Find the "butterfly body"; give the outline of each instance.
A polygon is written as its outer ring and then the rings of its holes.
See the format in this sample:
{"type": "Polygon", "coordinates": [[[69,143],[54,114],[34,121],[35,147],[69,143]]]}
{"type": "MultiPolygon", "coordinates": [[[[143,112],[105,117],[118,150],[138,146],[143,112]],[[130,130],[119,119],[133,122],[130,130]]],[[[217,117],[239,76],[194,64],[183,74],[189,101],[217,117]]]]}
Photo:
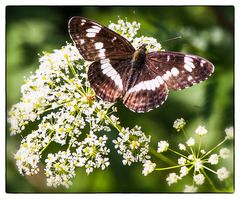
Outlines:
{"type": "Polygon", "coordinates": [[[144,64],[146,55],[146,48],[144,43],[141,47],[134,52],[131,62],[132,62],[132,66],[137,68],[138,67],[140,68],[144,64]]]}
{"type": "Polygon", "coordinates": [[[97,96],[108,102],[115,102],[122,98],[125,106],[135,112],[147,112],[159,106],[164,103],[168,95],[169,89],[180,90],[189,87],[206,79],[214,72],[214,66],[208,60],[194,55],[188,55],[176,52],[162,52],[158,51],[147,53],[145,43],[136,50],[134,48],[128,40],[115,32],[91,20],[81,17],[74,17],[69,20],[69,33],[71,37],[83,58],[88,61],[93,61],[88,70],[88,79],[97,96]]]}
{"type": "Polygon", "coordinates": [[[126,77],[127,77],[126,82],[125,80],[126,84],[124,85],[123,94],[124,94],[133,86],[135,82],[138,78],[139,74],[139,71],[141,71],[143,66],[144,66],[145,59],[146,55],[146,50],[145,45],[142,45],[140,48],[135,51],[130,61],[130,59],[129,59],[131,66],[131,70],[130,68],[129,72],[126,77]]]}

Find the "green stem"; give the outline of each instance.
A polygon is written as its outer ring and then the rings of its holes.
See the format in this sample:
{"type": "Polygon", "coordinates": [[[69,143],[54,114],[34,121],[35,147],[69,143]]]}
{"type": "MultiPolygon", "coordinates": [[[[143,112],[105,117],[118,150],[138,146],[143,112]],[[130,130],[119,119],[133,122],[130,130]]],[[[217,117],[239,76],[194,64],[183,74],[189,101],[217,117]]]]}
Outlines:
{"type": "Polygon", "coordinates": [[[185,132],[184,128],[181,128],[182,131],[184,135],[185,140],[187,140],[186,132],[185,132]]]}
{"type": "Polygon", "coordinates": [[[196,159],[196,154],[193,147],[191,146],[190,145],[190,149],[192,153],[193,154],[195,159],[196,159]]]}
{"type": "MultiPolygon", "coordinates": [[[[49,146],[52,141],[52,139],[50,139],[50,140],[42,149],[39,153],[39,154],[43,154],[41,153],[49,146]]],[[[51,131],[49,135],[50,136],[55,132],[53,131],[51,131]]]]}
{"type": "Polygon", "coordinates": [[[178,155],[187,159],[188,157],[170,148],[167,149],[174,153],[178,155]]]}
{"type": "MultiPolygon", "coordinates": [[[[72,83],[62,72],[61,76],[63,79],[65,81],[70,84],[72,84],[72,83]]],[[[82,91],[77,88],[76,89],[82,96],[86,96],[86,95],[83,88],[82,87],[80,88],[84,91],[82,91]]]]}
{"type": "Polygon", "coordinates": [[[210,171],[215,174],[217,173],[213,170],[203,165],[204,168],[210,171]]]}
{"type": "Polygon", "coordinates": [[[174,165],[176,163],[174,162],[163,155],[159,153],[155,152],[157,151],[151,148],[149,150],[151,154],[152,154],[163,161],[170,165],[174,165]]]}
{"type": "MultiPolygon", "coordinates": [[[[217,192],[217,190],[214,184],[210,178],[202,168],[201,170],[202,172],[208,181],[211,186],[212,186],[214,191],[217,192]]],[[[205,168],[206,168],[206,167],[205,166],[205,168]]]]}
{"type": "Polygon", "coordinates": [[[167,167],[161,168],[156,168],[154,169],[160,171],[173,169],[178,168],[186,165],[176,165],[174,166],[167,167]]]}
{"type": "Polygon", "coordinates": [[[68,63],[68,65],[72,73],[76,78],[77,76],[77,74],[72,64],[71,63],[71,62],[68,57],[69,56],[65,56],[66,59],[68,63]]]}
{"type": "Polygon", "coordinates": [[[121,132],[122,127],[119,125],[113,122],[111,118],[107,115],[105,115],[105,117],[110,123],[113,127],[117,129],[118,132],[121,132]]]}
{"type": "MultiPolygon", "coordinates": [[[[44,110],[43,113],[48,111],[53,110],[53,108],[51,107],[49,108],[44,110]]],[[[57,106],[54,108],[55,109],[63,106],[65,104],[61,104],[57,106]]],[[[64,103],[66,103],[65,101],[64,103]]]]}
{"type": "Polygon", "coordinates": [[[203,159],[205,157],[217,148],[223,144],[226,140],[226,138],[217,145],[209,151],[202,156],[201,159],[203,159]]]}
{"type": "Polygon", "coordinates": [[[77,74],[73,66],[69,63],[69,66],[71,71],[76,78],[77,76],[77,74]]]}
{"type": "Polygon", "coordinates": [[[202,137],[201,135],[198,148],[197,157],[198,158],[200,153],[202,141],[202,137]]]}

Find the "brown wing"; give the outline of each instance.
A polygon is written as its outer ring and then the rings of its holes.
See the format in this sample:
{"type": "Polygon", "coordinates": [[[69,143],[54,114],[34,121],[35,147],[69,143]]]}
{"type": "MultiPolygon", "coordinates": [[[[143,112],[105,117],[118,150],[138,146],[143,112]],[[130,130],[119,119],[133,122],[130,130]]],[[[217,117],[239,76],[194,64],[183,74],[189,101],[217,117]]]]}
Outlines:
{"type": "Polygon", "coordinates": [[[130,58],[135,50],[128,40],[108,28],[93,21],[85,18],[76,16],[77,17],[73,17],[69,20],[68,27],[70,36],[74,42],[80,53],[85,60],[90,61],[96,61],[107,58],[112,59],[117,59],[130,58]]]}
{"type": "Polygon", "coordinates": [[[148,65],[144,65],[137,79],[131,88],[126,92],[124,97],[123,100],[124,105],[131,110],[135,112],[147,112],[163,104],[167,98],[168,94],[168,90],[167,86],[163,80],[160,76],[155,74],[153,71],[149,70],[148,65]]]}
{"type": "Polygon", "coordinates": [[[192,55],[187,55],[182,53],[174,52],[153,52],[146,55],[146,63],[152,71],[161,76],[164,81],[165,81],[169,88],[176,90],[180,90],[191,86],[205,80],[210,76],[211,76],[214,71],[214,65],[207,60],[198,56],[192,55]]]}
{"type": "Polygon", "coordinates": [[[90,66],[88,72],[88,79],[90,83],[90,85],[94,90],[97,96],[98,96],[104,100],[104,101],[113,102],[117,101],[122,96],[125,89],[127,75],[131,68],[131,61],[130,59],[120,60],[113,60],[105,59],[92,63],[90,66]]]}

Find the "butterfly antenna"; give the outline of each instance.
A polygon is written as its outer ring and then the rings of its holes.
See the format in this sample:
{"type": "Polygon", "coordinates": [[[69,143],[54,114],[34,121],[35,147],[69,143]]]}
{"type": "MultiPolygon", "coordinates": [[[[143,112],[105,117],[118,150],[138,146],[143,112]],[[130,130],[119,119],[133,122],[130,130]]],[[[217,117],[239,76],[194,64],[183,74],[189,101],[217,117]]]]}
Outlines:
{"type": "Polygon", "coordinates": [[[143,45],[144,44],[143,39],[142,33],[141,32],[141,28],[139,28],[139,33],[141,40],[141,45],[143,45]]]}
{"type": "MultiPolygon", "coordinates": [[[[138,32],[139,36],[141,39],[140,47],[141,46],[144,44],[142,35],[141,28],[139,28],[138,32]]],[[[137,19],[136,12],[137,11],[133,10],[134,21],[138,22],[137,21],[137,19]]]]}
{"type": "Polygon", "coordinates": [[[160,43],[163,43],[175,40],[180,39],[183,37],[181,36],[177,36],[166,40],[160,41],[160,43]]]}

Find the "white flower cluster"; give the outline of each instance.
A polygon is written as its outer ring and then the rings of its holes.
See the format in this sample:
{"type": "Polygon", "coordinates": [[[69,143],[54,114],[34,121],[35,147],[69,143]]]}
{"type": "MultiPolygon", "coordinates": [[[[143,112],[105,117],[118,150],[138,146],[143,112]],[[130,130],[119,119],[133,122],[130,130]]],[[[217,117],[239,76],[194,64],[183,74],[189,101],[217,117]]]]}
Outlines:
{"type": "Polygon", "coordinates": [[[73,154],[71,154],[70,150],[66,150],[68,151],[60,151],[55,154],[48,154],[48,156],[46,160],[45,159],[46,165],[45,171],[47,178],[47,186],[52,186],[56,187],[62,185],[66,187],[67,188],[71,185],[72,185],[71,179],[75,176],[75,165],[76,159],[73,154]]]}
{"type": "Polygon", "coordinates": [[[168,142],[166,141],[159,141],[158,143],[158,147],[157,152],[159,153],[163,153],[161,152],[167,151],[167,150],[169,146],[168,142]]]}
{"type": "Polygon", "coordinates": [[[108,28],[109,28],[114,31],[126,38],[131,42],[134,38],[136,36],[137,32],[140,28],[140,23],[139,23],[135,21],[134,21],[131,23],[126,20],[127,21],[121,20],[123,19],[119,19],[117,23],[118,24],[112,23],[111,22],[108,26],[108,28]]]}
{"type": "Polygon", "coordinates": [[[110,131],[110,124],[115,125],[119,123],[117,118],[112,113],[116,112],[116,108],[111,108],[112,105],[96,98],[86,79],[86,62],[81,62],[79,54],[77,50],[74,46],[68,44],[59,50],[56,50],[52,53],[45,53],[40,59],[40,66],[38,70],[26,80],[22,88],[22,95],[21,102],[13,106],[9,113],[9,120],[11,127],[11,135],[22,132],[27,124],[30,122],[40,121],[36,129],[28,134],[22,141],[19,149],[14,156],[20,173],[27,175],[31,175],[36,174],[39,170],[38,164],[41,160],[42,154],[51,143],[55,143],[63,145],[68,145],[68,151],[64,151],[54,154],[50,154],[46,160],[47,166],[45,170],[47,177],[47,184],[54,186],[63,185],[68,187],[71,179],[74,175],[74,168],[77,166],[85,166],[87,174],[92,172],[94,168],[99,168],[103,169],[109,165],[108,157],[109,149],[105,148],[107,137],[105,136],[98,138],[96,134],[101,131],[105,132],[110,131]],[[58,164],[63,168],[63,159],[74,162],[74,164],[67,164],[69,168],[64,171],[64,175],[59,175],[56,165],[58,164]],[[83,138],[88,134],[87,138],[83,138]],[[77,156],[80,159],[76,160],[77,156]]]}
{"type": "Polygon", "coordinates": [[[116,140],[113,140],[114,145],[115,143],[115,148],[118,149],[117,152],[123,156],[123,160],[122,161],[124,165],[130,165],[134,162],[140,162],[145,163],[150,157],[148,154],[149,149],[150,137],[149,135],[148,137],[141,131],[141,127],[136,126],[132,129],[126,128],[122,128],[116,140]]]}
{"type": "Polygon", "coordinates": [[[195,131],[195,133],[201,136],[205,135],[205,133],[206,135],[208,131],[207,130],[204,126],[199,126],[195,131]]]}
{"type": "Polygon", "coordinates": [[[110,165],[109,160],[107,156],[110,151],[105,145],[108,138],[104,135],[103,137],[98,137],[92,133],[88,137],[78,144],[79,145],[74,152],[71,153],[70,150],[64,151],[60,151],[54,154],[48,154],[46,161],[46,166],[45,170],[47,178],[47,185],[56,187],[62,185],[68,188],[72,184],[71,180],[75,175],[75,171],[77,167],[85,167],[86,171],[88,174],[92,172],[94,168],[100,168],[103,170],[110,165]]]}
{"type": "Polygon", "coordinates": [[[107,156],[111,150],[106,147],[107,136],[105,135],[102,137],[98,138],[95,134],[91,133],[90,135],[81,142],[79,143],[79,147],[77,147],[76,151],[77,165],[80,166],[85,166],[86,170],[88,174],[92,172],[94,167],[95,168],[100,168],[103,170],[110,165],[109,160],[107,156]]]}
{"type": "Polygon", "coordinates": [[[156,39],[151,37],[141,36],[142,37],[137,37],[133,40],[132,44],[136,50],[137,49],[141,46],[141,45],[146,44],[146,46],[147,52],[151,53],[149,52],[160,51],[161,49],[161,44],[157,42],[157,40],[156,39]]]}
{"type": "Polygon", "coordinates": [[[228,127],[230,128],[226,128],[225,131],[226,135],[226,139],[231,139],[229,140],[233,139],[234,135],[233,127],[228,127]]]}
{"type": "Polygon", "coordinates": [[[37,131],[33,131],[32,133],[27,136],[23,139],[19,149],[14,156],[16,160],[16,164],[21,175],[33,175],[39,172],[38,164],[40,160],[41,156],[42,155],[38,153],[46,144],[49,140],[50,138],[44,135],[44,131],[41,137],[39,137],[39,132],[37,131]]]}
{"type": "Polygon", "coordinates": [[[136,37],[137,33],[137,32],[140,28],[140,23],[138,23],[135,21],[134,21],[131,23],[126,20],[126,21],[119,19],[117,24],[111,23],[108,27],[114,31],[118,33],[124,37],[129,41],[131,42],[135,49],[137,49],[144,44],[146,45],[147,52],[160,51],[161,49],[161,44],[157,42],[157,40],[156,39],[152,37],[148,37],[144,36],[136,37]]]}
{"type": "Polygon", "coordinates": [[[153,172],[156,166],[156,163],[151,162],[150,160],[146,160],[144,164],[143,163],[143,168],[144,168],[142,172],[143,175],[146,176],[152,172],[153,172]]]}
{"type": "Polygon", "coordinates": [[[69,68],[68,64],[72,62],[80,59],[79,53],[75,47],[71,45],[68,45],[60,50],[55,50],[55,52],[51,54],[46,54],[40,58],[40,65],[38,70],[34,74],[27,78],[21,88],[22,97],[20,102],[14,105],[9,112],[9,116],[8,121],[11,126],[10,130],[12,135],[22,132],[27,124],[34,121],[39,118],[42,113],[48,108],[55,104],[52,102],[58,102],[56,98],[60,100],[68,99],[67,93],[62,93],[58,85],[61,80],[62,71],[65,71],[65,74],[69,74],[69,68]],[[61,94],[65,96],[57,96],[61,94]]]}
{"type": "MultiPolygon", "coordinates": [[[[219,164],[220,159],[226,159],[230,157],[230,150],[224,147],[219,149],[219,154],[214,153],[212,152],[222,145],[227,139],[233,138],[232,134],[233,128],[226,129],[226,136],[224,140],[207,152],[203,149],[201,144],[202,140],[201,140],[203,136],[207,134],[207,129],[203,126],[199,126],[195,131],[196,134],[200,136],[199,146],[195,146],[196,144],[195,140],[192,136],[187,140],[186,140],[185,144],[181,143],[178,146],[181,152],[173,150],[174,149],[169,148],[169,143],[166,141],[159,141],[158,146],[157,152],[160,153],[170,150],[172,152],[180,156],[177,161],[179,163],[175,166],[169,167],[169,169],[180,168],[179,174],[174,172],[170,173],[166,179],[168,185],[172,185],[172,184],[176,183],[192,171],[193,173],[193,185],[185,185],[184,192],[193,192],[197,191],[197,185],[202,185],[208,177],[208,172],[214,173],[220,181],[222,181],[229,177],[230,173],[224,166],[216,171],[209,167],[211,165],[215,165],[219,164]]],[[[173,125],[178,131],[183,128],[186,124],[185,120],[181,118],[176,120],[173,125]]],[[[168,168],[156,168],[156,170],[165,170],[168,168]]]]}
{"type": "Polygon", "coordinates": [[[178,132],[182,130],[186,124],[185,120],[182,118],[178,119],[177,118],[174,122],[173,127],[177,129],[178,132]]]}

